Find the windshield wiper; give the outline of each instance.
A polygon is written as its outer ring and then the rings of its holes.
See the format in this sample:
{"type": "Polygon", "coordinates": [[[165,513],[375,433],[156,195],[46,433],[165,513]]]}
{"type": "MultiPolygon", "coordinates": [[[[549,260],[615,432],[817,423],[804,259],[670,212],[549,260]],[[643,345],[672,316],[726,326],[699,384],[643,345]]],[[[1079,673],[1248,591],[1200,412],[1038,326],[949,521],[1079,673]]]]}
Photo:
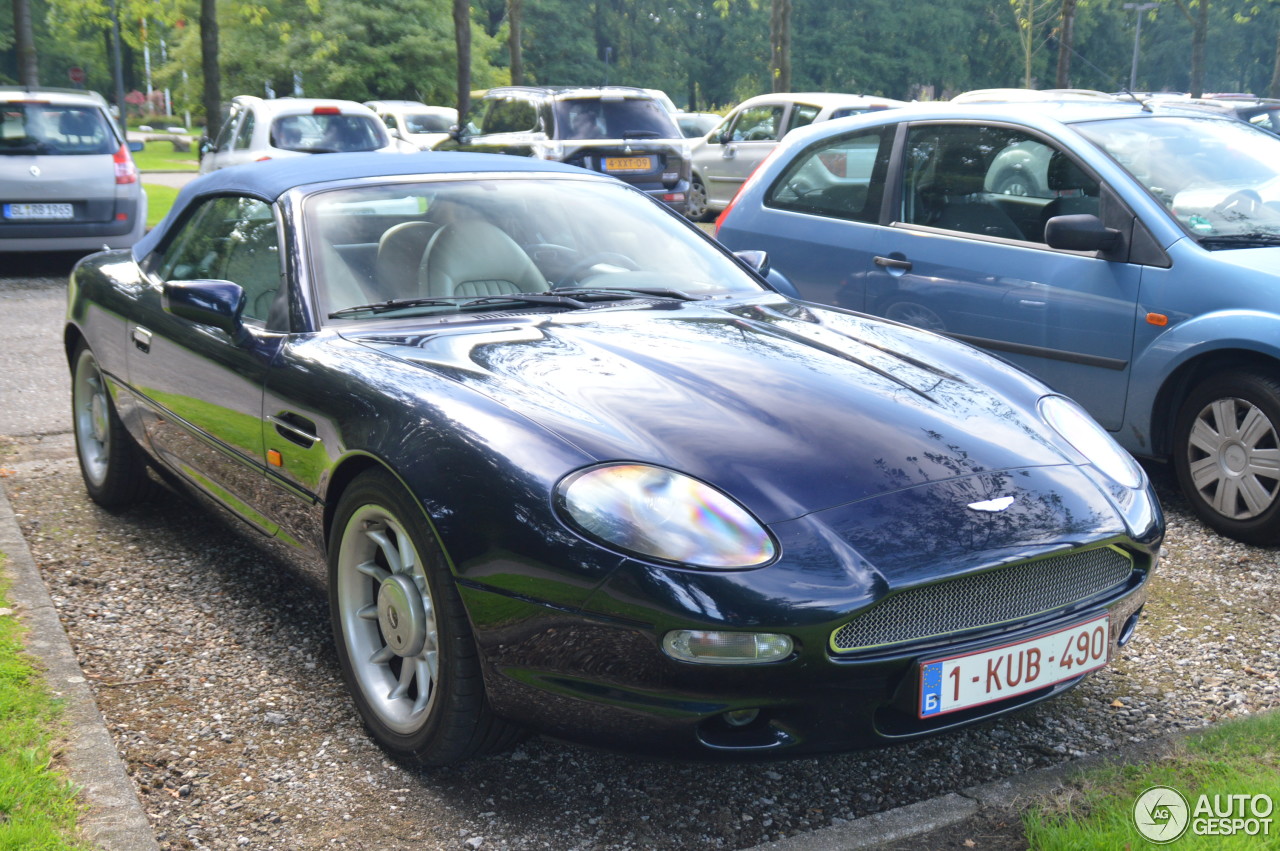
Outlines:
{"type": "Polygon", "coordinates": [[[1280,233],[1255,232],[1255,233],[1210,235],[1199,237],[1198,242],[1207,248],[1218,247],[1263,247],[1280,245],[1280,233]]]}
{"type": "Polygon", "coordinates": [[[573,298],[553,293],[514,293],[509,295],[478,297],[467,296],[402,298],[342,308],[329,314],[329,318],[340,318],[362,313],[376,314],[423,306],[449,306],[459,308],[487,305],[520,303],[533,304],[548,304],[579,309],[589,306],[573,298]]]}
{"type": "Polygon", "coordinates": [[[685,301],[693,301],[702,300],[707,297],[700,295],[693,295],[677,289],[662,287],[606,288],[584,288],[558,288],[552,292],[558,294],[613,296],[617,298],[630,298],[648,296],[670,298],[685,301]]]}

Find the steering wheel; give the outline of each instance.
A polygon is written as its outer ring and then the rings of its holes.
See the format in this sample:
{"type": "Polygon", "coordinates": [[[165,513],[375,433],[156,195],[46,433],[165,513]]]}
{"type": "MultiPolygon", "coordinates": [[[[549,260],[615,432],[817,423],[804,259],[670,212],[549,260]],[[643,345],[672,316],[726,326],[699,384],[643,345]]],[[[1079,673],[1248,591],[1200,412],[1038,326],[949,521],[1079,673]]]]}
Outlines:
{"type": "Polygon", "coordinates": [[[555,285],[556,289],[570,287],[580,284],[579,276],[590,269],[598,265],[607,264],[620,266],[630,271],[637,271],[641,268],[635,261],[625,255],[615,252],[597,252],[586,257],[574,264],[555,285]]]}

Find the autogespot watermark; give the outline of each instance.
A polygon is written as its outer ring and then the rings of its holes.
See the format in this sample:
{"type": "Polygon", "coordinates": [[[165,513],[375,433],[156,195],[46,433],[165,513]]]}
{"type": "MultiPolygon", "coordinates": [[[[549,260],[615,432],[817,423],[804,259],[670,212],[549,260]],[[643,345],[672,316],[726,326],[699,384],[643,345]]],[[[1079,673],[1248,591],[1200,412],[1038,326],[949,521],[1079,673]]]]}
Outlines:
{"type": "Polygon", "coordinates": [[[1263,794],[1200,794],[1192,805],[1186,796],[1172,787],[1154,786],[1142,793],[1135,802],[1133,816],[1136,827],[1143,837],[1156,844],[1172,843],[1189,831],[1196,836],[1232,836],[1271,837],[1274,806],[1271,796],[1263,794]]]}

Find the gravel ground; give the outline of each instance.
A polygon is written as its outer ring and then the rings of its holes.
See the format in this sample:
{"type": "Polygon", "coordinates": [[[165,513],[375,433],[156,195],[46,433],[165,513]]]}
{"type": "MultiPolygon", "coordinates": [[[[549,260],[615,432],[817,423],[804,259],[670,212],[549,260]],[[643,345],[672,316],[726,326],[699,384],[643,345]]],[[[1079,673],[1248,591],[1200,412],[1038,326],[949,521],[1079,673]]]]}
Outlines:
{"type": "Polygon", "coordinates": [[[66,435],[0,440],[0,479],[163,849],[304,849],[337,847],[390,849],[632,849],[745,848],[1125,744],[1280,705],[1280,550],[1245,546],[1210,534],[1186,513],[1180,497],[1161,485],[1170,527],[1167,546],[1138,635],[1120,659],[1059,700],[980,727],[892,749],[770,764],[718,765],[647,762],[534,737],[509,752],[445,771],[406,770],[392,762],[365,736],[340,683],[323,601],[314,589],[239,535],[181,498],[169,496],[114,516],[86,499],[66,435]]]}

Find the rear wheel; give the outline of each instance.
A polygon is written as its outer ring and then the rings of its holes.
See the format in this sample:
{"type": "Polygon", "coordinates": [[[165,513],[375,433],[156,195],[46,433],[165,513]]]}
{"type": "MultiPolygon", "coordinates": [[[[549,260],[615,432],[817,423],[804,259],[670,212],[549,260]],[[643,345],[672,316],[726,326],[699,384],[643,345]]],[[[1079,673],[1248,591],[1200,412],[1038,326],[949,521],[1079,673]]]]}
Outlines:
{"type": "Polygon", "coordinates": [[[493,715],[486,701],[478,654],[466,615],[436,538],[414,501],[390,474],[376,469],[360,475],[340,498],[331,537],[329,564],[331,616],[341,670],[359,712],[375,739],[391,753],[422,765],[441,766],[511,746],[519,737],[519,729],[493,715]]]}
{"type": "Polygon", "coordinates": [[[1175,424],[1175,464],[1180,486],[1197,514],[1211,527],[1229,537],[1255,544],[1273,544],[1280,539],[1280,383],[1251,372],[1232,372],[1216,375],[1197,386],[1184,402],[1175,424]]]}
{"type": "Polygon", "coordinates": [[[73,428],[79,464],[88,495],[98,504],[107,508],[120,508],[143,499],[151,487],[142,453],[126,430],[117,413],[105,378],[92,351],[82,342],[75,349],[72,361],[72,400],[73,428]]]}

